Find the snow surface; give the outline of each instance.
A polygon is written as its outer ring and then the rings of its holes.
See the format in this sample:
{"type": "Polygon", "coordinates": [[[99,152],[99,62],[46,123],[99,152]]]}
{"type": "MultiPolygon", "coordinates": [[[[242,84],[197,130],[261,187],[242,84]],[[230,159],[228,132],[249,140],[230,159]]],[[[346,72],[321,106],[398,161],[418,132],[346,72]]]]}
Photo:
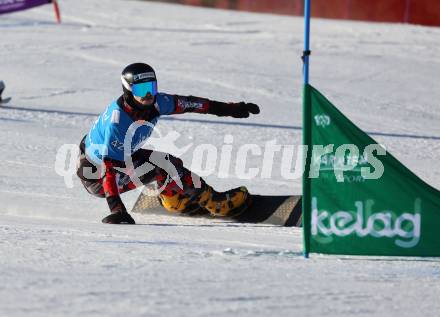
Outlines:
{"type": "MultiPolygon", "coordinates": [[[[55,170],[56,153],[63,144],[77,144],[99,114],[120,92],[119,73],[126,64],[136,61],[146,61],[157,69],[160,90],[171,93],[196,95],[227,101],[244,100],[261,104],[262,114],[243,120],[197,115],[183,115],[161,121],[158,128],[162,135],[179,132],[178,147],[166,142],[161,148],[177,155],[181,146],[191,144],[192,148],[181,156],[186,164],[193,162],[192,149],[207,142],[221,148],[225,134],[233,135],[234,155],[241,144],[254,143],[261,146],[274,139],[281,145],[299,145],[301,141],[301,62],[303,18],[216,10],[146,2],[109,0],[63,0],[61,6],[63,23],[56,26],[51,5],[0,17],[0,78],[6,82],[5,96],[13,96],[12,102],[0,112],[0,140],[2,159],[0,174],[0,316],[159,316],[268,316],[404,316],[438,316],[440,309],[440,264],[438,259],[367,258],[312,255],[308,261],[302,257],[302,233],[300,229],[230,223],[225,221],[154,215],[134,215],[138,226],[110,226],[99,223],[108,210],[105,201],[89,196],[76,178],[69,189],[55,170]]],[[[379,24],[313,19],[312,27],[311,83],[328,97],[353,121],[372,136],[424,180],[440,188],[440,74],[440,29],[396,24],[379,24]]],[[[215,173],[206,179],[219,190],[245,184],[252,192],[270,194],[301,193],[300,180],[286,180],[280,171],[280,156],[276,154],[272,178],[239,179],[232,169],[226,177],[215,173]]],[[[248,167],[259,167],[264,162],[262,156],[254,156],[248,160],[248,167]]],[[[133,204],[138,192],[123,195],[128,207],[133,204]]]]}

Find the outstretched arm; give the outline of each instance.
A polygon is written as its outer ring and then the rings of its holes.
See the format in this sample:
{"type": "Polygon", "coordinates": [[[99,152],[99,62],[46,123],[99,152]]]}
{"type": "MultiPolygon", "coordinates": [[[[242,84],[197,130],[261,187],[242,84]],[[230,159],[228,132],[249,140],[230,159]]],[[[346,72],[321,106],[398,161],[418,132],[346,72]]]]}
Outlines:
{"type": "Polygon", "coordinates": [[[249,117],[250,114],[258,114],[260,110],[257,104],[243,102],[233,103],[227,103],[216,101],[211,100],[204,98],[192,96],[183,96],[175,95],[175,110],[173,114],[192,112],[200,113],[213,114],[219,116],[230,116],[236,118],[244,118],[249,117]]]}

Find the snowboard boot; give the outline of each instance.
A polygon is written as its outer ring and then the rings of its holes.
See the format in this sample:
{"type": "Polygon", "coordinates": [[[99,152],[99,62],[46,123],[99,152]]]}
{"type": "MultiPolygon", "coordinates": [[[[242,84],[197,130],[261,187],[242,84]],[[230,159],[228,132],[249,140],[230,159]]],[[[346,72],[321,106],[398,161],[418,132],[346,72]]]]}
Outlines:
{"type": "Polygon", "coordinates": [[[207,212],[198,204],[197,199],[199,195],[198,192],[191,195],[186,195],[183,193],[175,193],[171,195],[166,193],[161,193],[158,198],[162,206],[168,211],[174,213],[181,213],[189,215],[196,215],[207,214],[207,212]]]}
{"type": "MultiPolygon", "coordinates": [[[[209,213],[198,204],[198,198],[206,185],[202,180],[202,184],[201,188],[197,188],[193,185],[192,178],[188,175],[183,178],[183,183],[184,189],[180,188],[175,181],[170,182],[159,195],[158,197],[161,204],[167,211],[175,213],[181,213],[193,216],[194,215],[203,215],[209,213]]],[[[160,177],[158,184],[163,186],[162,179],[160,177]]]]}
{"type": "Polygon", "coordinates": [[[249,204],[250,199],[250,195],[245,187],[240,187],[224,192],[217,192],[202,179],[188,170],[182,167],[179,173],[182,188],[178,186],[175,180],[170,181],[169,177],[164,171],[160,170],[156,176],[158,186],[164,188],[159,195],[159,199],[163,207],[170,212],[175,212],[184,213],[192,215],[197,214],[208,214],[208,212],[213,216],[231,217],[240,214],[246,209],[249,204]]]}
{"type": "Polygon", "coordinates": [[[248,207],[250,199],[250,195],[245,187],[240,187],[223,192],[217,192],[210,186],[204,183],[202,188],[189,191],[170,194],[166,192],[162,192],[159,196],[160,203],[165,209],[171,212],[177,212],[192,215],[198,215],[211,214],[212,216],[229,217],[237,216],[241,213],[248,207]]]}
{"type": "Polygon", "coordinates": [[[225,192],[216,192],[211,186],[207,185],[204,191],[203,191],[198,199],[199,204],[205,209],[209,211],[211,215],[215,216],[226,217],[232,217],[237,216],[243,212],[249,206],[250,200],[250,195],[246,187],[243,186],[229,190],[225,192]]]}

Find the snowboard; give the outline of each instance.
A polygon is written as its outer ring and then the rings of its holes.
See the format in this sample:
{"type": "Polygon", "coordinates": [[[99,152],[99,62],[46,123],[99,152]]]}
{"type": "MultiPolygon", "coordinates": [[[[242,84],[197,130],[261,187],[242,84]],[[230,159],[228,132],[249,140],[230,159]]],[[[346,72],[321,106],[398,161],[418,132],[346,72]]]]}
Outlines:
{"type": "MultiPolygon", "coordinates": [[[[244,223],[257,223],[268,224],[291,227],[300,227],[302,223],[302,208],[301,204],[302,200],[300,195],[287,196],[255,195],[251,195],[249,205],[243,212],[236,216],[225,218],[244,223]]],[[[158,197],[154,193],[153,189],[146,187],[140,195],[132,208],[132,212],[146,214],[163,214],[176,215],[176,213],[170,213],[163,208],[158,197]]],[[[201,217],[214,218],[208,213],[204,214],[197,214],[197,217],[201,217]]]]}

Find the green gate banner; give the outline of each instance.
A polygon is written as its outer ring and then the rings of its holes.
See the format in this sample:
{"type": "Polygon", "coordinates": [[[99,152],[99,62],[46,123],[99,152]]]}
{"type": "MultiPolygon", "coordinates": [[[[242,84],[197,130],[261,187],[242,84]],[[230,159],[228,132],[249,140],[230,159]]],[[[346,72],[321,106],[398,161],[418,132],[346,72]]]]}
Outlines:
{"type": "Polygon", "coordinates": [[[348,119],[319,92],[308,84],[304,88],[304,143],[309,146],[303,183],[304,252],[356,255],[432,256],[440,256],[440,192],[424,182],[348,119]]]}

